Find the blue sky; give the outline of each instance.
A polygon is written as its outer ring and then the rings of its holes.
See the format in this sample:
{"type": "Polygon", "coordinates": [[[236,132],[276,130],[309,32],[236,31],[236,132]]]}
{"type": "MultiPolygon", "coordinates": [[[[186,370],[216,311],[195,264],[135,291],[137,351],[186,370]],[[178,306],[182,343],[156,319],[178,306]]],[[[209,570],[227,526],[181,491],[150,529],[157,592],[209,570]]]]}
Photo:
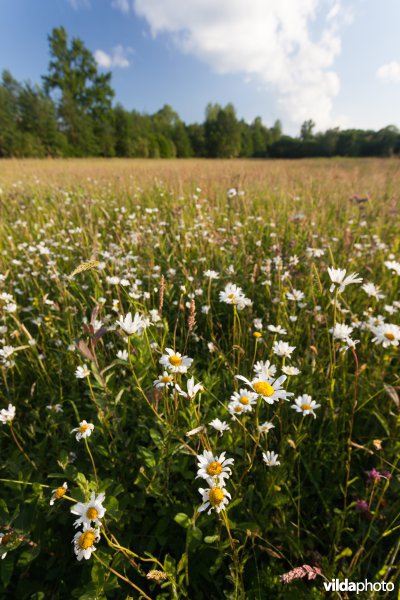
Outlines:
{"type": "Polygon", "coordinates": [[[70,36],[80,36],[97,58],[101,69],[107,67],[112,70],[116,99],[129,109],[153,112],[168,102],[186,122],[203,121],[205,105],[209,102],[234,103],[239,116],[249,121],[259,114],[268,126],[280,117],[286,132],[296,133],[303,119],[313,118],[320,130],[330,126],[377,128],[390,124],[400,126],[400,38],[398,34],[400,19],[400,2],[396,0],[223,0],[89,0],[0,0],[0,69],[8,68],[17,79],[38,83],[46,72],[49,59],[47,35],[55,27],[63,24],[70,36]]]}

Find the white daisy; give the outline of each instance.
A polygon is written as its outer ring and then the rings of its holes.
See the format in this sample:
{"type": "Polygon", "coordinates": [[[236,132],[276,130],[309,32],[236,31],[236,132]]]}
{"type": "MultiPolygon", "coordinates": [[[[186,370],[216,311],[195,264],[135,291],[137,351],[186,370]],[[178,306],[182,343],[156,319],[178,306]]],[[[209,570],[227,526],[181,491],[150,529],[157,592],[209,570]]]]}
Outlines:
{"type": "Polygon", "coordinates": [[[286,335],[288,331],[279,325],[277,326],[272,325],[268,325],[268,329],[270,332],[282,335],[286,335]]]}
{"type": "Polygon", "coordinates": [[[4,424],[11,423],[15,417],[16,411],[16,407],[11,404],[9,404],[7,409],[1,409],[0,414],[0,422],[4,424]]]}
{"type": "Polygon", "coordinates": [[[221,421],[220,419],[216,418],[208,424],[211,426],[219,432],[221,437],[225,431],[230,431],[230,427],[229,426],[225,421],[221,421]]]}
{"type": "Polygon", "coordinates": [[[287,299],[290,300],[297,302],[298,302],[304,299],[305,295],[304,293],[294,288],[292,292],[287,292],[286,295],[287,299]]]}
{"type": "Polygon", "coordinates": [[[373,283],[368,282],[364,284],[363,283],[362,288],[368,296],[373,297],[377,300],[383,299],[386,296],[380,291],[380,287],[373,284],[373,283]]]}
{"type": "Polygon", "coordinates": [[[400,275],[400,262],[394,261],[385,261],[384,263],[387,268],[388,268],[394,273],[398,275],[400,275]]]}
{"type": "Polygon", "coordinates": [[[288,366],[290,365],[282,367],[282,372],[287,375],[290,376],[295,376],[301,373],[301,371],[297,368],[293,366],[288,366]]]}
{"type": "Polygon", "coordinates": [[[272,364],[271,364],[269,360],[265,361],[257,361],[255,365],[254,366],[254,372],[255,372],[257,376],[262,376],[266,378],[273,377],[276,373],[276,366],[272,364]]]}
{"type": "Polygon", "coordinates": [[[250,392],[246,389],[240,389],[239,392],[233,392],[230,398],[231,401],[237,404],[242,404],[244,412],[252,412],[252,407],[256,402],[258,394],[254,392],[250,392]]]}
{"type": "Polygon", "coordinates": [[[191,365],[193,359],[186,356],[182,356],[179,352],[175,352],[172,348],[166,348],[164,353],[159,361],[159,363],[167,368],[173,372],[185,373],[191,365]]]}
{"type": "Polygon", "coordinates": [[[74,526],[78,527],[82,524],[90,525],[93,522],[100,527],[101,523],[100,519],[103,518],[106,511],[102,504],[105,498],[105,493],[99,493],[96,498],[95,492],[92,492],[90,501],[86,503],[77,502],[71,509],[71,513],[78,516],[79,518],[75,520],[74,526]]]}
{"type": "Polygon", "coordinates": [[[264,433],[265,434],[269,432],[272,428],[275,428],[275,425],[274,425],[270,422],[267,421],[257,427],[260,433],[264,433]]]}
{"type": "Polygon", "coordinates": [[[268,467],[271,467],[280,465],[280,461],[278,459],[279,455],[277,454],[273,451],[265,451],[267,452],[262,454],[264,462],[265,462],[268,467]]]}
{"type": "Polygon", "coordinates": [[[306,416],[307,415],[312,414],[316,418],[314,411],[322,405],[316,403],[309,394],[303,394],[295,399],[295,404],[291,405],[291,408],[302,414],[306,416]]]}
{"type": "Polygon", "coordinates": [[[377,344],[382,344],[383,347],[386,348],[390,346],[398,346],[400,339],[400,327],[394,324],[388,324],[384,323],[375,327],[370,327],[375,336],[372,341],[377,344]]]}
{"type": "Polygon", "coordinates": [[[196,478],[201,477],[205,479],[211,485],[217,484],[222,486],[225,484],[224,479],[229,477],[231,473],[230,465],[234,463],[234,458],[225,458],[225,452],[222,452],[220,456],[214,456],[212,452],[207,450],[204,450],[202,455],[197,455],[198,463],[198,469],[196,478]]]}
{"type": "Polygon", "coordinates": [[[358,277],[358,273],[352,273],[346,277],[346,269],[337,269],[328,267],[328,272],[332,283],[330,287],[330,292],[333,292],[337,285],[339,289],[339,293],[342,293],[347,285],[355,283],[361,283],[363,279],[358,277]]]}
{"type": "Polygon", "coordinates": [[[233,416],[239,416],[245,413],[246,412],[243,405],[235,401],[231,401],[228,405],[228,409],[229,413],[233,416]]]}
{"type": "Polygon", "coordinates": [[[117,358],[123,361],[127,362],[129,357],[127,350],[119,350],[116,355],[117,358]]]}
{"type": "Polygon", "coordinates": [[[273,345],[273,353],[279,356],[284,357],[290,357],[296,347],[295,346],[291,346],[286,342],[282,341],[278,340],[280,341],[275,341],[273,345]]]}
{"type": "Polygon", "coordinates": [[[223,291],[220,291],[219,296],[220,302],[224,302],[228,304],[232,304],[237,306],[238,310],[240,310],[247,306],[253,304],[250,300],[246,298],[243,292],[241,287],[231,283],[228,283],[223,291]]]}
{"type": "Polygon", "coordinates": [[[218,514],[222,510],[224,510],[229,503],[229,499],[231,499],[231,494],[222,486],[215,486],[206,489],[200,488],[198,492],[202,494],[202,500],[203,504],[198,508],[198,512],[201,512],[205,510],[210,507],[207,514],[210,514],[213,508],[218,514]]]}
{"type": "Polygon", "coordinates": [[[100,539],[100,532],[98,528],[94,528],[86,523],[84,523],[82,531],[78,531],[75,535],[72,541],[74,545],[74,550],[77,557],[78,561],[80,561],[84,558],[87,560],[96,549],[94,545],[96,541],[96,544],[100,539]]]}
{"type": "Polygon", "coordinates": [[[282,387],[282,385],[287,378],[285,374],[276,379],[263,380],[259,376],[250,381],[246,378],[240,375],[236,375],[236,378],[244,381],[248,385],[249,385],[256,394],[261,397],[269,404],[273,404],[274,401],[278,401],[281,399],[287,399],[288,397],[293,395],[293,393],[285,391],[282,387]]]}
{"type": "Polygon", "coordinates": [[[199,391],[203,390],[203,387],[201,383],[194,384],[194,377],[191,377],[191,378],[187,380],[187,391],[182,390],[180,386],[178,384],[174,385],[178,392],[178,394],[190,400],[194,399],[194,398],[199,391]]]}
{"type": "Polygon", "coordinates": [[[77,441],[79,441],[84,438],[86,438],[90,436],[95,426],[91,423],[87,423],[86,420],[83,420],[78,427],[71,430],[71,433],[77,432],[76,437],[77,441]]]}
{"type": "Polygon", "coordinates": [[[354,328],[345,324],[336,323],[333,329],[330,329],[330,333],[333,333],[333,337],[336,339],[342,340],[346,341],[349,337],[350,338],[354,328]]]}
{"type": "Polygon", "coordinates": [[[82,365],[84,366],[78,366],[76,369],[75,373],[75,377],[79,379],[83,379],[89,376],[90,374],[90,370],[88,369],[86,364],[82,365]]]}
{"type": "Polygon", "coordinates": [[[170,374],[166,371],[164,371],[162,375],[159,375],[159,377],[153,381],[153,386],[158,389],[160,389],[167,388],[173,384],[173,378],[171,374],[170,374]]]}
{"type": "Polygon", "coordinates": [[[58,487],[53,490],[52,491],[52,495],[50,501],[50,505],[53,506],[55,501],[61,499],[66,493],[68,489],[67,483],[65,482],[64,481],[63,485],[58,487]]]}
{"type": "Polygon", "coordinates": [[[130,335],[136,334],[141,335],[146,328],[150,325],[150,320],[137,313],[136,312],[132,320],[132,315],[129,311],[124,318],[121,314],[116,322],[121,328],[124,332],[130,335]]]}

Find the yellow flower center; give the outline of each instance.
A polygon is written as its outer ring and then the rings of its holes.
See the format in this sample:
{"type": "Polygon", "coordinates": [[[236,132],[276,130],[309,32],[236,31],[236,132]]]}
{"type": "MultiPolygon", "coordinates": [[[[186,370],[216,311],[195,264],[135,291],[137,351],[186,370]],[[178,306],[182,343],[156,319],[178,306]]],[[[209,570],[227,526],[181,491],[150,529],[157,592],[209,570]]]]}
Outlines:
{"type": "Polygon", "coordinates": [[[222,471],[222,466],[220,462],[214,461],[209,464],[207,468],[207,473],[212,476],[214,476],[219,475],[222,471]]]}
{"type": "Polygon", "coordinates": [[[65,494],[67,490],[65,488],[60,486],[60,487],[57,488],[54,494],[55,498],[58,499],[62,498],[65,494]]]}
{"type": "Polygon", "coordinates": [[[232,293],[228,295],[229,300],[230,299],[233,299],[234,297],[234,293],[232,293]]]}
{"type": "Polygon", "coordinates": [[[308,410],[312,410],[312,408],[310,404],[309,404],[306,403],[301,405],[301,408],[303,411],[308,410]]]}
{"type": "Polygon", "coordinates": [[[87,549],[93,546],[94,541],[96,537],[94,533],[91,531],[84,531],[86,532],[82,533],[78,540],[78,544],[81,549],[87,549]]]}
{"type": "Polygon", "coordinates": [[[96,519],[98,515],[98,511],[97,510],[95,507],[89,507],[87,510],[86,515],[90,520],[94,520],[96,519]]]}
{"type": "Polygon", "coordinates": [[[393,341],[395,340],[395,338],[394,334],[393,334],[389,332],[384,334],[384,338],[385,336],[388,340],[393,341]]]}
{"type": "Polygon", "coordinates": [[[260,381],[259,382],[255,382],[253,385],[254,390],[260,395],[269,397],[273,395],[274,393],[274,388],[268,382],[260,381]]]}
{"type": "Polygon", "coordinates": [[[256,331],[256,332],[253,333],[253,336],[256,338],[260,338],[262,336],[261,332],[256,331]]]}
{"type": "Polygon", "coordinates": [[[238,413],[240,413],[242,411],[242,407],[240,405],[236,405],[234,408],[234,411],[238,413]]]}
{"type": "Polygon", "coordinates": [[[241,396],[239,400],[241,404],[246,405],[250,404],[249,403],[249,398],[246,396],[241,396]]]}
{"type": "Polygon", "coordinates": [[[89,427],[89,425],[88,424],[84,424],[80,426],[79,431],[80,433],[84,433],[89,427]]]}
{"type": "Polygon", "coordinates": [[[217,487],[210,489],[209,496],[209,500],[212,505],[218,505],[223,501],[224,497],[224,493],[222,489],[218,487],[217,487]]]}
{"type": "Polygon", "coordinates": [[[182,358],[176,355],[171,355],[169,358],[169,362],[174,366],[180,366],[182,363],[182,358]]]}
{"type": "Polygon", "coordinates": [[[162,383],[167,383],[171,382],[172,378],[169,376],[163,376],[161,379],[162,383]]]}

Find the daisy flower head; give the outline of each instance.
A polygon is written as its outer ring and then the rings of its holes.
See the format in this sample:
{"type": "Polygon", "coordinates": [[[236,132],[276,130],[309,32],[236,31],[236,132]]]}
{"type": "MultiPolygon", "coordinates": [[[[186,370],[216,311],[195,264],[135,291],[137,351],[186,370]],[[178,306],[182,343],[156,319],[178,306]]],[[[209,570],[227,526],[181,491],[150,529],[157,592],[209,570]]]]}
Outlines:
{"type": "Polygon", "coordinates": [[[293,366],[285,366],[283,367],[282,368],[282,372],[288,376],[295,376],[301,373],[301,371],[297,368],[293,366]]]}
{"type": "Polygon", "coordinates": [[[182,356],[179,352],[175,352],[172,348],[166,348],[164,353],[159,361],[159,363],[168,369],[172,372],[179,373],[185,373],[191,365],[193,359],[186,356],[182,356]]]}
{"type": "Polygon", "coordinates": [[[261,376],[266,378],[273,377],[276,373],[276,366],[272,364],[271,364],[269,360],[265,361],[257,361],[254,366],[254,371],[257,376],[261,376]]]}
{"type": "Polygon", "coordinates": [[[64,481],[63,485],[58,487],[53,490],[52,491],[52,495],[49,503],[51,507],[54,504],[56,500],[60,500],[66,493],[68,489],[67,483],[65,482],[64,481]]]}
{"type": "Polygon", "coordinates": [[[125,350],[119,350],[116,355],[117,358],[122,361],[127,362],[129,357],[128,352],[128,351],[124,349],[125,350]]]}
{"type": "Polygon", "coordinates": [[[81,561],[84,557],[86,560],[90,558],[92,553],[96,550],[95,544],[100,540],[100,533],[99,528],[92,527],[86,523],[84,523],[82,531],[78,531],[75,535],[72,541],[74,545],[74,551],[77,557],[78,561],[81,561]]]}
{"type": "Polygon", "coordinates": [[[391,270],[393,274],[400,275],[400,262],[394,261],[385,261],[384,263],[387,268],[391,270]]]}
{"type": "Polygon", "coordinates": [[[167,388],[172,385],[173,381],[173,378],[171,374],[164,370],[163,374],[159,375],[159,377],[153,381],[153,385],[156,389],[160,389],[167,388]]]}
{"type": "Polygon", "coordinates": [[[0,414],[0,422],[3,424],[11,423],[15,417],[16,411],[16,407],[11,404],[9,404],[7,409],[1,409],[0,414]]]}
{"type": "Polygon", "coordinates": [[[329,330],[333,335],[334,339],[337,339],[345,341],[349,338],[350,338],[354,328],[345,324],[336,323],[333,329],[329,330]]]}
{"type": "Polygon", "coordinates": [[[264,462],[265,462],[268,467],[271,467],[280,465],[280,461],[278,460],[279,456],[278,454],[277,454],[273,451],[266,451],[266,452],[262,454],[264,462]]]}
{"type": "Polygon", "coordinates": [[[347,285],[357,283],[361,283],[363,279],[358,277],[358,273],[352,273],[346,277],[346,269],[337,269],[328,267],[328,273],[332,282],[330,288],[330,292],[333,292],[337,286],[339,289],[339,293],[342,293],[347,285]]]}
{"type": "Polygon", "coordinates": [[[207,481],[211,485],[219,485],[223,486],[226,482],[224,480],[230,477],[231,471],[230,465],[234,463],[234,458],[225,458],[225,452],[221,453],[220,456],[214,456],[212,452],[207,450],[204,450],[202,455],[197,455],[198,465],[198,469],[196,478],[201,477],[207,481]]]}
{"type": "Polygon", "coordinates": [[[144,331],[150,324],[150,320],[144,317],[137,312],[132,319],[132,315],[129,311],[124,318],[121,314],[116,322],[127,335],[131,335],[136,334],[141,335],[144,331]]]}
{"type": "Polygon", "coordinates": [[[232,417],[237,417],[245,413],[246,412],[243,405],[239,403],[236,401],[230,401],[228,405],[228,410],[232,417]]]}
{"type": "Polygon", "coordinates": [[[259,425],[258,429],[261,434],[266,434],[273,428],[275,428],[275,425],[274,425],[270,422],[267,421],[260,425],[259,425]]]}
{"type": "Polygon", "coordinates": [[[372,341],[377,344],[382,344],[383,348],[386,348],[390,346],[394,346],[395,347],[399,345],[400,337],[400,327],[394,324],[387,323],[383,323],[375,327],[370,327],[375,336],[372,341]]]}
{"type": "Polygon", "coordinates": [[[273,333],[275,333],[281,335],[286,335],[288,331],[281,326],[279,325],[276,326],[272,325],[268,325],[268,330],[273,333]]]}
{"type": "Polygon", "coordinates": [[[204,511],[209,507],[207,514],[210,514],[213,509],[220,514],[221,510],[225,510],[231,498],[231,494],[222,486],[215,485],[207,489],[199,488],[199,492],[202,496],[202,505],[198,508],[198,512],[204,511]]]}
{"type": "Polygon", "coordinates": [[[204,272],[204,276],[210,279],[217,279],[219,278],[219,274],[217,271],[211,270],[207,270],[205,271],[204,272]]]}
{"type": "Polygon", "coordinates": [[[240,375],[236,375],[237,378],[245,382],[256,394],[264,399],[269,405],[281,399],[287,399],[288,397],[294,394],[286,391],[281,387],[287,378],[285,374],[278,378],[266,380],[258,376],[251,381],[240,375]]]}
{"type": "Polygon", "coordinates": [[[229,426],[225,421],[221,421],[220,419],[216,418],[210,422],[209,425],[219,432],[221,437],[225,431],[230,431],[230,427],[229,426]]]}
{"type": "Polygon", "coordinates": [[[100,519],[104,516],[106,509],[102,506],[106,495],[103,493],[99,493],[96,498],[95,492],[92,492],[89,502],[85,503],[78,502],[71,509],[71,513],[78,516],[74,524],[75,527],[79,527],[81,524],[85,524],[89,525],[93,522],[100,527],[101,523],[100,519]]]}
{"type": "Polygon", "coordinates": [[[308,415],[312,415],[316,418],[314,411],[322,405],[316,403],[309,394],[303,394],[295,399],[295,403],[290,407],[305,416],[308,415]]]}
{"type": "Polygon", "coordinates": [[[83,364],[83,366],[78,366],[76,369],[75,373],[75,377],[79,379],[83,379],[89,376],[90,374],[90,370],[88,369],[86,364],[83,364]]]}
{"type": "Polygon", "coordinates": [[[280,341],[275,341],[273,345],[273,353],[278,356],[285,357],[290,357],[296,347],[295,346],[291,346],[286,342],[279,340],[280,341]]]}
{"type": "Polygon", "coordinates": [[[242,310],[246,306],[253,304],[248,298],[246,298],[242,290],[242,288],[232,283],[228,283],[223,291],[220,291],[219,296],[220,301],[228,304],[237,305],[238,310],[242,310]]]}
{"type": "Polygon", "coordinates": [[[298,302],[303,300],[305,296],[306,295],[302,292],[296,289],[293,289],[292,292],[287,292],[286,295],[287,299],[293,301],[298,302]]]}
{"type": "Polygon", "coordinates": [[[88,423],[86,422],[88,421],[84,420],[80,423],[79,427],[73,429],[71,432],[72,433],[76,432],[76,440],[79,441],[84,438],[85,438],[89,437],[94,429],[94,425],[92,423],[88,423]]]}
{"type": "Polygon", "coordinates": [[[380,287],[373,284],[374,283],[367,282],[366,283],[362,285],[362,288],[366,294],[370,297],[374,297],[377,301],[378,300],[385,298],[385,295],[380,291],[380,287]]]}
{"type": "Polygon", "coordinates": [[[201,383],[194,384],[194,377],[191,377],[191,378],[187,380],[187,391],[182,390],[180,386],[176,383],[175,387],[178,392],[178,394],[190,400],[194,399],[196,395],[199,391],[203,390],[203,387],[201,383]]]}
{"type": "Polygon", "coordinates": [[[252,412],[252,405],[254,405],[258,396],[256,392],[251,392],[246,389],[240,389],[239,392],[234,392],[230,398],[233,403],[242,405],[244,412],[252,412]]]}

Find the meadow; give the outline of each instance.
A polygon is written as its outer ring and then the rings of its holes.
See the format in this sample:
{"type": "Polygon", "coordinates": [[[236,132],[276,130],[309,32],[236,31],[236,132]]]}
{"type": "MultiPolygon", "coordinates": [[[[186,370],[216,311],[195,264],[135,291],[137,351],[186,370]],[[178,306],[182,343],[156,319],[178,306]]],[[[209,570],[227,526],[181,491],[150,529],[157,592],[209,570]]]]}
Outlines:
{"type": "MultiPolygon", "coordinates": [[[[400,259],[399,211],[400,164],[397,159],[358,159],[287,161],[160,161],[88,160],[2,160],[0,167],[0,597],[8,599],[181,599],[325,599],[324,585],[333,579],[378,582],[383,588],[358,594],[358,598],[397,598],[400,576],[400,442],[399,293],[400,259]]],[[[329,598],[351,598],[346,592],[332,591],[329,598]]]]}

